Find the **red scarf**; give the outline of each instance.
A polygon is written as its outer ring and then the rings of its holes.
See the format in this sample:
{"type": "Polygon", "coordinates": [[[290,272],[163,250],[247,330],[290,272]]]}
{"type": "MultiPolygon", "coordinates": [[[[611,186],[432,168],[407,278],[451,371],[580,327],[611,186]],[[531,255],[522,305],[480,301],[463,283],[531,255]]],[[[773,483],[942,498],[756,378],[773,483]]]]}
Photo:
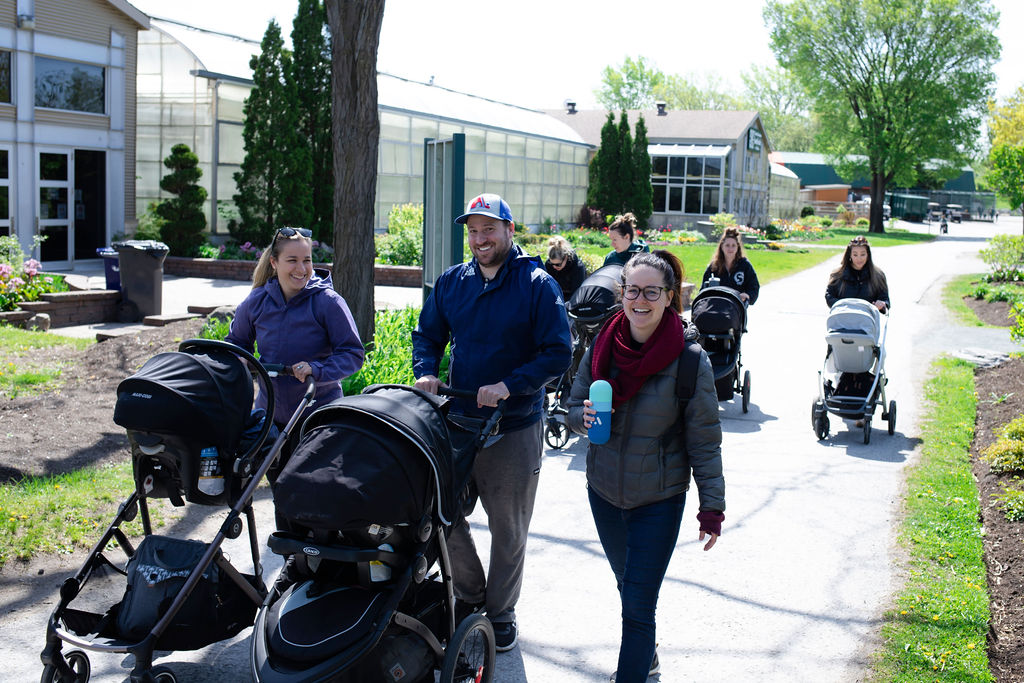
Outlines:
{"type": "Polygon", "coordinates": [[[680,318],[673,309],[667,309],[654,333],[639,349],[633,348],[629,322],[622,310],[610,318],[599,333],[593,345],[591,365],[593,380],[603,379],[609,382],[613,390],[613,407],[617,407],[634,396],[647,378],[663,370],[679,356],[684,347],[684,329],[680,318]],[[620,370],[614,379],[609,375],[613,365],[620,370]]]}

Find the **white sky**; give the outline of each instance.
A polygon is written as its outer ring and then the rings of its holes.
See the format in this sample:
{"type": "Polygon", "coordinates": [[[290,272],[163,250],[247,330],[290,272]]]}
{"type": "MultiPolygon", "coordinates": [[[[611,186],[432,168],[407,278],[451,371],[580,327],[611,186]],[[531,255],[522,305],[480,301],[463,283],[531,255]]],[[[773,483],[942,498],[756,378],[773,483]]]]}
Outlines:
{"type": "MultiPolygon", "coordinates": [[[[560,108],[567,98],[575,99],[579,108],[594,108],[604,66],[620,66],[626,56],[643,56],[665,73],[701,78],[710,73],[735,92],[741,91],[740,73],[752,64],[769,65],[774,63],[761,13],[764,0],[630,0],[520,0],[514,3],[473,0],[386,0],[378,57],[378,70],[415,80],[428,81],[432,75],[436,85],[533,108],[560,108]]],[[[288,41],[297,2],[287,0],[129,0],[143,12],[260,40],[270,19],[276,18],[288,41]]],[[[998,34],[1003,46],[1002,59],[996,67],[998,98],[1003,99],[1024,83],[1024,3],[1019,0],[992,0],[1002,15],[998,34]]]]}

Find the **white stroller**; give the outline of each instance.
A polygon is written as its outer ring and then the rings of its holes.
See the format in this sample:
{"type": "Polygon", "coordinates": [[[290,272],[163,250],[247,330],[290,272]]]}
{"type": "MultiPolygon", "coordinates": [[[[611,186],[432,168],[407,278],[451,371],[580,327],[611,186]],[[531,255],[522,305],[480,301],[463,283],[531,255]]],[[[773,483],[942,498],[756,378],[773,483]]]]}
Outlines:
{"type": "Polygon", "coordinates": [[[876,406],[882,406],[882,419],[887,421],[888,434],[894,434],[896,418],[896,404],[893,400],[886,404],[885,389],[887,382],[884,371],[885,355],[885,340],[888,322],[883,327],[878,309],[872,303],[859,299],[846,298],[838,301],[832,306],[827,319],[826,341],[828,346],[823,369],[819,373],[819,395],[812,405],[812,426],[819,440],[827,438],[830,428],[828,413],[833,413],[843,418],[863,421],[863,443],[868,444],[870,440],[871,422],[876,406]]]}

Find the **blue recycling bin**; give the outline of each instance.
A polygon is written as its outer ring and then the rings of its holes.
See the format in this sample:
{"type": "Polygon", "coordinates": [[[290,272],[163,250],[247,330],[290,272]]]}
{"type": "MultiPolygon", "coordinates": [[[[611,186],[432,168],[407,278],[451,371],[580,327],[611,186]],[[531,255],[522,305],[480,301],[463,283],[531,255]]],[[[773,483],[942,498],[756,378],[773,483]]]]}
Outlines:
{"type": "Polygon", "coordinates": [[[121,287],[119,261],[119,254],[115,249],[108,247],[103,247],[96,250],[97,255],[104,259],[105,285],[107,290],[112,290],[119,291],[121,287]]]}

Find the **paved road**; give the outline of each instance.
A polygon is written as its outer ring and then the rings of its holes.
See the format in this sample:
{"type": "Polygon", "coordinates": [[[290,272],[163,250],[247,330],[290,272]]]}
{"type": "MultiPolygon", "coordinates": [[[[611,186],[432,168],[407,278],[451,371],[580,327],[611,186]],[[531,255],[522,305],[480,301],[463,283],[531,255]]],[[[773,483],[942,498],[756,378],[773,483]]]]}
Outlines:
{"type": "MultiPolygon", "coordinates": [[[[1004,331],[954,327],[940,302],[941,284],[952,275],[984,270],[974,255],[994,230],[1017,231],[1017,224],[953,224],[950,235],[931,244],[877,249],[874,257],[888,275],[894,304],[888,340],[889,397],[899,404],[896,436],[876,428],[870,445],[863,445],[861,435],[833,417],[833,436],[819,443],[811,432],[809,410],[823,358],[824,282],[836,260],[763,287],[743,343],[743,360],[753,379],[752,406],[744,416],[736,400],[722,405],[728,507],[723,536],[712,553],[703,553],[698,545],[694,506],[687,509],[683,531],[662,592],[659,613],[660,681],[852,682],[862,679],[890,593],[897,587],[899,555],[894,538],[905,466],[915,460],[922,389],[932,358],[969,347],[1003,351],[1017,349],[1004,331]]],[[[585,501],[584,446],[575,438],[566,449],[546,456],[532,531],[524,592],[518,611],[521,630],[520,647],[499,657],[498,683],[605,681],[615,665],[618,640],[618,598],[585,501]]],[[[57,578],[26,581],[24,593],[14,604],[0,605],[0,638],[10,652],[0,680],[37,681],[45,615],[52,607],[57,578]]],[[[172,653],[161,659],[189,681],[246,681],[248,648],[245,634],[197,653],[172,653]]],[[[123,681],[128,669],[117,657],[93,657],[95,681],[123,681]]],[[[472,517],[481,550],[488,544],[481,511],[472,517]]],[[[261,533],[270,528],[268,500],[259,501],[261,533]]],[[[230,553],[244,558],[243,548],[230,553]]],[[[276,557],[266,559],[273,571],[276,557]]]]}

